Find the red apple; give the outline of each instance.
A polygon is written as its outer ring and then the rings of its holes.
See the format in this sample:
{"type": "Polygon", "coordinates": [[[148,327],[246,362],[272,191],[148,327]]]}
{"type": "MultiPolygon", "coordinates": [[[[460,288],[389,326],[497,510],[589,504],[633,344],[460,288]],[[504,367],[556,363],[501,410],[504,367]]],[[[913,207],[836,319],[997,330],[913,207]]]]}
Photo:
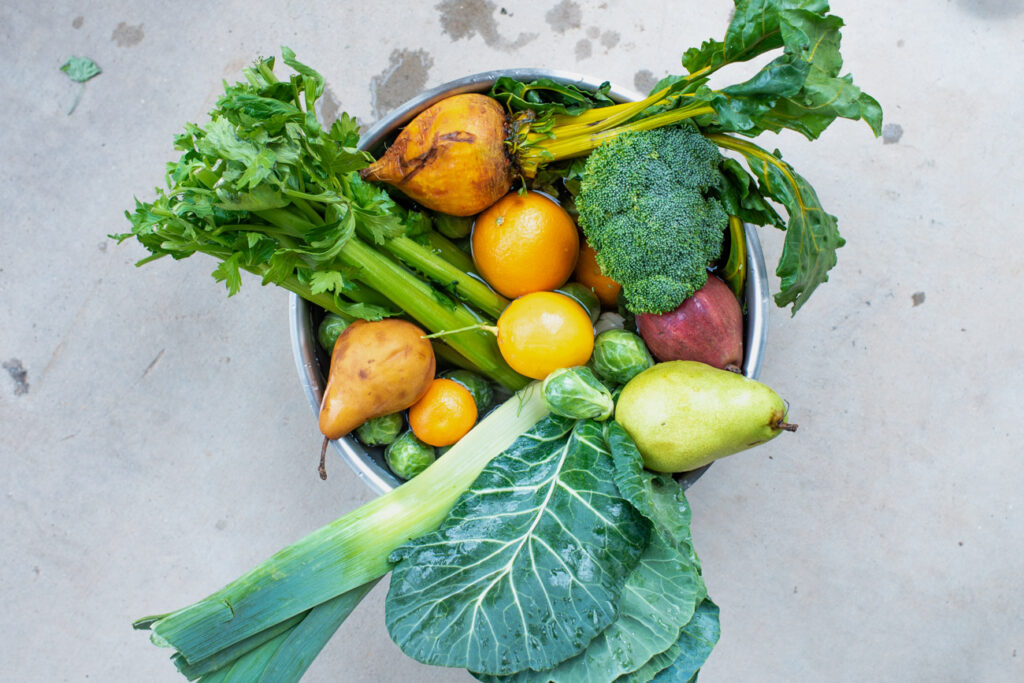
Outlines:
{"type": "Polygon", "coordinates": [[[728,286],[716,276],[709,275],[707,283],[673,311],[661,314],[637,314],[636,319],[637,329],[657,361],[688,360],[699,361],[720,369],[740,369],[743,357],[743,318],[739,302],[728,286]]]}

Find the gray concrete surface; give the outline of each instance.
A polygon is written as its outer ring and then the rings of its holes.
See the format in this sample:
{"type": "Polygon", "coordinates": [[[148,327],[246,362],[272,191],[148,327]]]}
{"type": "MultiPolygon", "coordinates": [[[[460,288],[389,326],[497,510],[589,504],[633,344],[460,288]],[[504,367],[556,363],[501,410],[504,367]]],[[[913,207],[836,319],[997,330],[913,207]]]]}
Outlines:
{"type": "MultiPolygon", "coordinates": [[[[730,2],[584,0],[358,3],[308,2],[24,2],[0,1],[0,51],[5,95],[0,100],[0,361],[0,520],[0,681],[177,681],[167,654],[128,627],[134,617],[175,608],[202,597],[283,546],[371,498],[338,460],[325,484],[314,473],[320,440],[293,366],[287,326],[287,295],[249,281],[233,300],[208,275],[214,264],[201,258],[134,267],[142,248],[104,237],[127,228],[122,212],[156,185],[182,123],[201,119],[219,94],[221,79],[235,80],[250,59],[288,45],[327,76],[331,106],[369,121],[421,89],[473,72],[511,66],[566,68],[641,87],[678,68],[681,50],[724,31],[730,2]],[[57,69],[71,54],[93,58],[104,72],[86,84],[74,114],[67,114],[79,88],[57,69]]],[[[695,536],[711,594],[722,607],[723,634],[701,681],[1024,681],[1024,575],[1020,459],[1024,260],[1020,243],[1024,102],[1016,77],[1024,52],[1024,2],[1017,0],[835,0],[833,10],[848,21],[843,44],[848,69],[886,108],[886,137],[875,140],[863,124],[839,122],[813,145],[787,134],[777,144],[817,189],[848,240],[830,281],[795,318],[775,312],[762,378],[788,399],[800,432],[715,465],[691,491],[695,536]]],[[[382,584],[341,629],[306,675],[309,681],[467,681],[464,672],[426,668],[404,657],[385,634],[382,584]]],[[[780,234],[762,234],[770,265],[781,248],[780,234]]]]}

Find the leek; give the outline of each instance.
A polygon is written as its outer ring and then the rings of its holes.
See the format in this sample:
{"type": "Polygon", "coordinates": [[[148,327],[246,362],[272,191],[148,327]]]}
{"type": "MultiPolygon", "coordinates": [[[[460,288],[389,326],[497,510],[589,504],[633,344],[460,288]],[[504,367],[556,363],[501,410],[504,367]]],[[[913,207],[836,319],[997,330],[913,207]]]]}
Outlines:
{"type": "Polygon", "coordinates": [[[390,571],[389,554],[401,545],[438,527],[461,494],[467,490],[490,460],[502,452],[548,413],[538,384],[534,382],[488,415],[440,459],[412,480],[318,530],[297,543],[278,552],[262,564],[205,599],[175,612],[139,620],[134,627],[151,629],[154,643],[173,646],[184,661],[178,664],[194,666],[250,638],[258,647],[237,660],[256,657],[263,667],[267,663],[253,653],[280,646],[289,630],[279,634],[279,625],[338,596],[364,587],[390,571]]]}

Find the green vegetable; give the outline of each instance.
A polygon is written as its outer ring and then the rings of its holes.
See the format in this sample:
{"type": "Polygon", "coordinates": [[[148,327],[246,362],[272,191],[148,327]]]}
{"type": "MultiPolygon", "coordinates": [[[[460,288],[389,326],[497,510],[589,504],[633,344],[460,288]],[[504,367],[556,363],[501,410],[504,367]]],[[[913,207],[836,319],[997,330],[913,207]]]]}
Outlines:
{"type": "Polygon", "coordinates": [[[86,58],[73,56],[66,61],[60,68],[72,80],[82,85],[75,97],[71,107],[67,113],[68,116],[75,110],[84,91],[84,86],[85,82],[102,73],[101,69],[93,60],[86,58]]]}
{"type": "Polygon", "coordinates": [[[534,117],[528,121],[517,115],[514,147],[524,175],[532,178],[543,167],[579,157],[627,131],[650,130],[691,120],[718,145],[742,154],[761,185],[752,182],[735,162],[728,176],[732,188],[721,198],[730,212],[747,222],[775,225],[789,231],[777,272],[783,282],[774,299],[779,306],[792,305],[795,314],[836,263],[836,250],[843,245],[834,218],[823,210],[811,186],[778,157],[728,134],[734,132],[750,139],[765,131],[793,130],[814,141],[837,117],[865,121],[876,136],[881,134],[882,110],[877,101],[854,84],[851,75],[841,75],[843,64],[840,48],[842,19],[830,14],[827,1],[736,0],[732,20],[722,40],[711,39],[685,53],[682,63],[688,74],[665,77],[642,101],[608,106],[584,96],[567,99],[560,92],[550,96],[544,84],[496,84],[493,96],[509,99],[512,112],[530,109],[534,117]],[[774,51],[780,52],[744,83],[711,87],[710,78],[729,64],[748,61],[774,51]],[[764,198],[780,201],[789,215],[789,224],[782,222],[764,198]]]}
{"type": "Polygon", "coordinates": [[[601,313],[601,304],[595,292],[589,287],[578,282],[569,282],[556,290],[574,299],[587,310],[592,322],[596,323],[601,313]]]}
{"type": "MultiPolygon", "coordinates": [[[[203,600],[175,612],[137,620],[135,628],[152,629],[154,642],[171,645],[189,664],[207,659],[332,599],[370,584],[391,570],[388,557],[395,548],[438,527],[461,494],[465,492],[492,458],[504,451],[546,415],[538,384],[534,384],[492,412],[462,439],[442,459],[402,486],[369,502],[278,553],[248,573],[203,600]]],[[[224,672],[231,663],[224,663],[218,671],[224,672]]]]}
{"type": "Polygon", "coordinates": [[[624,329],[610,329],[600,333],[595,339],[593,356],[591,362],[595,372],[603,379],[612,385],[625,383],[654,364],[650,353],[644,341],[637,335],[624,329]]]}
{"type": "Polygon", "coordinates": [[[402,413],[398,412],[372,418],[364,423],[356,429],[356,435],[362,443],[368,446],[385,446],[395,441],[401,431],[404,424],[402,413]]]}
{"type": "Polygon", "coordinates": [[[618,496],[612,463],[599,423],[552,417],[540,423],[532,434],[492,461],[467,495],[462,497],[440,529],[397,549],[391,556],[396,563],[386,605],[386,623],[392,638],[409,656],[428,664],[466,667],[475,672],[503,675],[526,669],[546,670],[580,651],[613,621],[623,586],[645,547],[648,535],[648,522],[618,496]]]}
{"type": "Polygon", "coordinates": [[[448,238],[455,239],[460,239],[469,236],[473,228],[474,217],[462,217],[439,213],[435,213],[434,218],[435,226],[438,232],[448,238]]]}
{"type": "Polygon", "coordinates": [[[327,313],[321,321],[317,330],[317,339],[322,348],[329,353],[333,350],[335,342],[342,332],[347,328],[351,321],[335,313],[327,313]]]}
{"type": "MultiPolygon", "coordinates": [[[[681,630],[691,622],[697,605],[706,593],[699,569],[687,554],[675,547],[682,539],[667,540],[661,533],[652,533],[650,542],[627,580],[618,605],[618,614],[615,620],[591,642],[583,652],[552,669],[536,672],[528,671],[504,678],[482,677],[486,680],[514,683],[597,683],[602,680],[610,683],[619,677],[635,673],[651,660],[675,645],[679,639],[681,630]]],[[[689,526],[689,509],[684,499],[672,512],[680,517],[680,526],[689,526]]],[[[667,667],[674,660],[670,657],[657,670],[667,667]]]]}
{"type": "Polygon", "coordinates": [[[597,378],[590,369],[584,366],[557,369],[548,375],[543,382],[542,386],[545,402],[549,410],[556,415],[577,419],[594,419],[602,422],[610,417],[614,409],[611,393],[597,378]]]}
{"type": "Polygon", "coordinates": [[[718,273],[723,280],[738,299],[743,300],[746,277],[746,237],[742,220],[731,214],[729,222],[728,257],[718,273]]]}
{"type": "Polygon", "coordinates": [[[390,443],[385,449],[384,456],[388,466],[395,475],[402,479],[409,480],[420,474],[436,460],[434,448],[418,439],[411,431],[407,431],[390,443]]]}
{"type": "Polygon", "coordinates": [[[59,69],[67,74],[69,78],[78,83],[83,83],[98,75],[102,72],[101,68],[92,60],[88,58],[71,56],[59,69]]]}
{"type": "Polygon", "coordinates": [[[478,415],[483,415],[492,405],[494,398],[493,388],[487,380],[476,373],[460,369],[443,372],[441,377],[453,380],[464,386],[469,391],[473,398],[476,406],[478,415]]]}
{"type": "Polygon", "coordinates": [[[718,198],[727,183],[720,170],[722,158],[716,147],[690,125],[649,131],[625,132],[596,149],[588,158],[576,203],[580,226],[594,249],[601,272],[621,284],[627,308],[634,313],[662,313],[674,309],[707,282],[707,266],[720,255],[729,217],[718,198]]]}
{"type": "MultiPolygon", "coordinates": [[[[114,236],[118,241],[134,237],[153,254],[139,263],[165,256],[181,259],[200,251],[220,260],[213,277],[226,283],[230,295],[238,291],[245,270],[302,296],[332,313],[373,320],[402,311],[431,331],[456,329],[480,323],[479,315],[465,304],[496,317],[508,302],[460,266],[441,258],[430,239],[429,220],[396,204],[384,190],[360,179],[357,170],[366,166],[372,157],[358,149],[358,124],[345,114],[325,131],[312,112],[325,87],[322,77],[283,47],[284,62],[297,72],[284,82],[273,74],[274,58],[262,59],[243,71],[248,81],[227,87],[204,127],[189,123],[174,143],[183,155],[167,169],[168,190],[157,189],[154,202],[139,202],[128,216],[133,231],[114,236]]],[[[508,368],[492,336],[476,330],[448,336],[444,341],[487,376],[511,389],[522,388],[529,381],[508,368]]]]}
{"type": "Polygon", "coordinates": [[[679,639],[675,645],[667,651],[673,654],[675,658],[670,666],[660,671],[652,680],[656,683],[677,683],[681,681],[695,681],[697,672],[707,659],[720,637],[719,607],[706,597],[697,607],[694,615],[690,622],[681,630],[679,639]]]}

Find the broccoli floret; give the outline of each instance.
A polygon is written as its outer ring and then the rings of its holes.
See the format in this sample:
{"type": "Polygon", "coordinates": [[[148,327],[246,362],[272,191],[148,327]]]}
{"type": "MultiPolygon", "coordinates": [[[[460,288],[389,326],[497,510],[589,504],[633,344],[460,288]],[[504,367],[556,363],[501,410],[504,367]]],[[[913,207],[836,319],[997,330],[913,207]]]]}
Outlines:
{"type": "Polygon", "coordinates": [[[595,251],[602,272],[622,285],[627,308],[634,313],[662,313],[674,309],[706,283],[708,264],[720,256],[729,217],[718,198],[727,183],[719,170],[723,159],[715,146],[690,125],[643,131],[626,131],[597,148],[587,160],[576,202],[581,228],[595,251]]]}

